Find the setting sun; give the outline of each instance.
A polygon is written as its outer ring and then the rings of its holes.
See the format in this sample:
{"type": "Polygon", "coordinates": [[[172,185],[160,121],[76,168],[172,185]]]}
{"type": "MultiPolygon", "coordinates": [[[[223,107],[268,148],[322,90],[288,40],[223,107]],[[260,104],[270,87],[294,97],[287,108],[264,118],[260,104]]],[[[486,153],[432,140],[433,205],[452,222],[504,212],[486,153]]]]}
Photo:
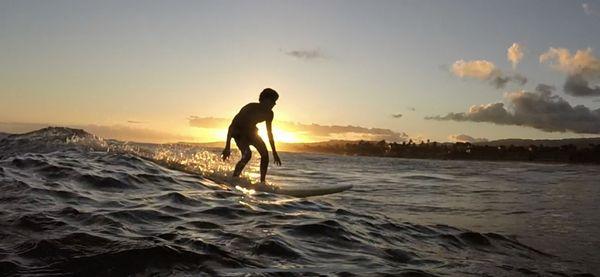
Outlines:
{"type": "MultiPolygon", "coordinates": [[[[273,129],[273,134],[275,142],[293,143],[297,143],[305,141],[296,133],[288,130],[286,130],[278,129],[278,128],[274,126],[273,129]]],[[[262,137],[266,144],[267,142],[268,144],[268,134],[265,126],[263,125],[262,125],[258,127],[259,131],[259,135],[262,137]]]]}
{"type": "MultiPolygon", "coordinates": [[[[227,128],[190,128],[185,134],[191,137],[196,141],[203,142],[224,141],[227,136],[227,128]]],[[[303,134],[305,132],[297,132],[287,129],[281,129],[276,126],[273,126],[273,133],[274,139],[276,143],[295,143],[308,142],[311,140],[303,134]]],[[[269,144],[267,131],[265,124],[261,124],[257,127],[259,136],[264,140],[265,144],[269,144]]]]}

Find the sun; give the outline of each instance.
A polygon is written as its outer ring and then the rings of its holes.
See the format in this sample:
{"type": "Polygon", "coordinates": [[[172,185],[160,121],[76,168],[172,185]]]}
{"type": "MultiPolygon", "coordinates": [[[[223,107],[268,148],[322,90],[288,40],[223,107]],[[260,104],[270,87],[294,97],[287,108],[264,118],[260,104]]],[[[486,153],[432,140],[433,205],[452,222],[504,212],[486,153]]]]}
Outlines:
{"type": "MultiPolygon", "coordinates": [[[[273,133],[274,139],[276,142],[293,143],[298,143],[303,141],[303,139],[296,133],[292,131],[280,129],[276,127],[273,127],[273,133]]],[[[268,134],[265,126],[263,125],[262,125],[258,127],[259,131],[258,133],[265,142],[268,142],[268,134]]]]}

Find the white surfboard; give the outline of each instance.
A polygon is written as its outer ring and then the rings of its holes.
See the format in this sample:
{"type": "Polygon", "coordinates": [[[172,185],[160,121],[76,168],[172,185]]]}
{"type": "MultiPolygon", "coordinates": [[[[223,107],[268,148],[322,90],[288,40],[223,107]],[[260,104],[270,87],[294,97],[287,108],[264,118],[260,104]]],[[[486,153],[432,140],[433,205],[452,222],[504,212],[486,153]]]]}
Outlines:
{"type": "Polygon", "coordinates": [[[251,194],[257,192],[264,192],[285,195],[296,197],[307,197],[324,195],[336,193],[351,189],[354,185],[304,185],[300,186],[292,185],[279,185],[259,183],[251,184],[242,180],[235,178],[220,181],[210,178],[206,178],[218,184],[227,186],[228,187],[232,187],[245,193],[251,194]]]}
{"type": "Polygon", "coordinates": [[[354,185],[314,185],[292,186],[288,185],[284,186],[281,186],[259,183],[255,184],[249,185],[236,185],[237,189],[242,188],[247,190],[251,190],[270,193],[286,195],[296,197],[304,197],[317,196],[331,194],[341,192],[352,188],[354,185]]]}
{"type": "MultiPolygon", "coordinates": [[[[258,183],[251,184],[246,181],[235,178],[227,178],[224,180],[217,180],[214,178],[203,176],[199,176],[212,182],[217,187],[224,187],[235,188],[243,191],[246,193],[257,192],[255,191],[263,192],[286,195],[296,197],[305,197],[325,195],[336,193],[351,189],[354,185],[278,185],[258,183]]],[[[171,169],[180,171],[195,175],[198,173],[177,164],[175,165],[166,163],[162,161],[149,158],[144,158],[148,160],[171,169]]],[[[204,185],[212,185],[208,183],[204,185]]]]}

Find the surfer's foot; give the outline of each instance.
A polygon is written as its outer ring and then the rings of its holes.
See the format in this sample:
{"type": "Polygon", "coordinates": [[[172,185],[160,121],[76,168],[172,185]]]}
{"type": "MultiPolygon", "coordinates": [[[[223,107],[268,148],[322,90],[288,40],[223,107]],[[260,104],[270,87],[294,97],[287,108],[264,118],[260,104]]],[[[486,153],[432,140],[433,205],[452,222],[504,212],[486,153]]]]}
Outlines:
{"type": "Polygon", "coordinates": [[[275,192],[278,190],[278,186],[277,186],[273,184],[263,181],[254,184],[255,188],[255,189],[268,192],[275,192]]]}
{"type": "Polygon", "coordinates": [[[266,187],[269,185],[265,182],[261,181],[261,182],[254,183],[253,185],[257,187],[266,187]]]}

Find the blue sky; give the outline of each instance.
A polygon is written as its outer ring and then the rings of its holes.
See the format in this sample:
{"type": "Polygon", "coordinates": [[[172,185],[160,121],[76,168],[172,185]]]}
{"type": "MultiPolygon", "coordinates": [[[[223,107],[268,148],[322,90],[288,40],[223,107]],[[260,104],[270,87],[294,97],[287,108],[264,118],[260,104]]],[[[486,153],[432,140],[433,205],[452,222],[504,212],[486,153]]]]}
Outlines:
{"type": "Polygon", "coordinates": [[[539,62],[539,57],[551,47],[568,49],[573,52],[591,47],[596,58],[600,52],[600,3],[596,1],[529,1],[141,1],[0,1],[0,122],[119,125],[193,137],[198,141],[215,139],[189,125],[189,116],[231,118],[244,103],[255,101],[262,87],[271,87],[279,91],[282,96],[275,110],[276,119],[307,124],[377,127],[440,141],[448,140],[450,135],[463,134],[491,139],[519,137],[528,138],[550,138],[591,136],[595,134],[565,132],[549,132],[531,127],[485,123],[427,120],[423,117],[468,111],[470,106],[502,101],[505,92],[534,90],[538,82],[556,86],[555,94],[574,105],[584,105],[593,111],[599,107],[598,97],[575,97],[562,91],[567,74],[539,62]],[[506,74],[519,73],[528,78],[526,85],[510,84],[499,90],[483,81],[457,77],[449,70],[457,60],[486,60],[506,74]],[[524,47],[524,57],[514,70],[506,57],[507,48],[516,42],[524,47]],[[293,51],[316,54],[314,58],[301,58],[289,54],[293,51]],[[402,114],[401,118],[393,118],[391,114],[402,114]]]}

